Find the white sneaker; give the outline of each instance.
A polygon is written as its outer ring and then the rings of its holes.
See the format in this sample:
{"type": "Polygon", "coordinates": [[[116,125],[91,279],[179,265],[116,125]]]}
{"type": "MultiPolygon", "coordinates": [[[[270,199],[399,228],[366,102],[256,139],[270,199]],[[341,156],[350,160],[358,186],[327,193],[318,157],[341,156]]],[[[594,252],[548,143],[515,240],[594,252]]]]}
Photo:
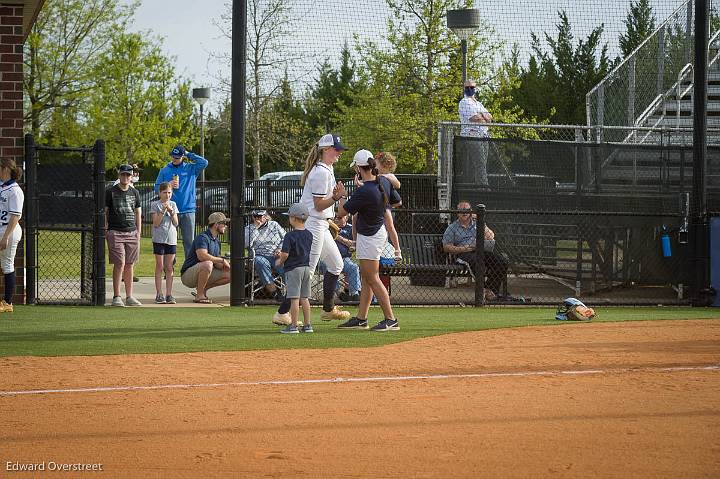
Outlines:
{"type": "Polygon", "coordinates": [[[284,313],[282,314],[278,312],[276,312],[273,317],[272,322],[277,325],[284,326],[291,324],[291,317],[289,311],[288,313],[284,313]]]}
{"type": "Polygon", "coordinates": [[[117,307],[125,307],[125,305],[121,297],[119,296],[114,296],[112,300],[112,306],[117,307]]]}
{"type": "Polygon", "coordinates": [[[126,304],[126,306],[142,306],[142,304],[140,301],[133,297],[127,297],[125,302],[126,304]]]}

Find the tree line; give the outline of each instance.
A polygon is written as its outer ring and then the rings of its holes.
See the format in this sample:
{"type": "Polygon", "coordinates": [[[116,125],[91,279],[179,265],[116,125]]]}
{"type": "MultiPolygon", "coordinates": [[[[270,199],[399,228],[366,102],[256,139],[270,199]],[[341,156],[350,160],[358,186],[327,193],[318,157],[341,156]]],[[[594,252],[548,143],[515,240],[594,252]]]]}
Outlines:
{"type": "MultiPolygon", "coordinates": [[[[295,21],[293,0],[248,0],[248,25],[246,134],[247,177],[257,177],[269,171],[302,169],[307,149],[327,130],[340,135],[349,147],[391,151],[398,156],[399,173],[435,173],[437,158],[437,124],[441,121],[457,121],[457,103],[462,96],[460,42],[445,26],[446,10],[473,7],[473,0],[385,0],[391,12],[383,36],[384,44],[356,38],[352,46],[345,44],[338,58],[327,58],[319,64],[314,80],[305,90],[294,91],[295,80],[288,73],[295,58],[271,53],[283,50],[295,21]]],[[[179,142],[198,149],[199,135],[189,81],[174,74],[173,59],[161,53],[162,40],[148,33],[129,33],[128,28],[138,4],[122,5],[116,0],[48,0],[26,42],[25,69],[26,125],[41,145],[91,145],[95,138],[106,139],[108,170],[122,162],[138,163],[152,170],[165,164],[170,147],[179,142]]],[[[521,65],[518,45],[498,68],[494,60],[504,48],[488,26],[481,27],[468,43],[468,77],[478,80],[481,99],[497,122],[524,123],[585,124],[585,94],[612,70],[620,58],[610,59],[602,23],[583,38],[575,38],[567,13],[560,10],[554,31],[533,33],[529,61],[521,65]]],[[[207,117],[205,151],[210,163],[207,179],[221,179],[230,177],[230,101],[207,117]]],[[[625,31],[619,39],[623,58],[655,30],[656,21],[648,0],[632,0],[625,17],[625,31]]],[[[220,31],[229,37],[229,14],[217,21],[220,31]]],[[[216,89],[228,91],[229,78],[218,78],[216,89]]],[[[226,62],[229,54],[219,53],[217,59],[226,62]]]]}

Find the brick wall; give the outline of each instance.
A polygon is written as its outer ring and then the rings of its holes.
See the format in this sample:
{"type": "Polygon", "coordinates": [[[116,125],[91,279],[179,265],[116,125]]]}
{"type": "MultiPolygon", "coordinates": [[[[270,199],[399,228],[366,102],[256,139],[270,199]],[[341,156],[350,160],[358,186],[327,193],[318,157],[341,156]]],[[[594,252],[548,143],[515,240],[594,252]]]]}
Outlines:
{"type": "MultiPolygon", "coordinates": [[[[23,91],[22,87],[23,75],[23,7],[19,5],[6,5],[0,0],[0,156],[12,158],[22,165],[23,159],[23,91]]],[[[14,302],[24,303],[24,245],[21,241],[16,257],[17,287],[14,302]]],[[[0,295],[4,290],[4,285],[0,290],[0,295]]]]}

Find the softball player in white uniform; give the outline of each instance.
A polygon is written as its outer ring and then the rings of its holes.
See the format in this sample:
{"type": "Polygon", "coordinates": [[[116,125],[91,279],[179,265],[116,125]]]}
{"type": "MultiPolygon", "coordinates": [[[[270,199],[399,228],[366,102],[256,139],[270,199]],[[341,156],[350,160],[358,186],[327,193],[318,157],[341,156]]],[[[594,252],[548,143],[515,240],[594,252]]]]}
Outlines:
{"type": "Polygon", "coordinates": [[[22,237],[22,229],[18,223],[22,215],[24,199],[24,194],[17,182],[22,176],[22,169],[17,166],[14,160],[8,159],[1,159],[0,164],[0,262],[4,276],[5,291],[4,297],[0,302],[0,312],[13,312],[12,298],[15,290],[16,281],[15,266],[15,257],[18,245],[22,237]]]}
{"type": "MultiPolygon", "coordinates": [[[[329,230],[328,220],[334,217],[334,205],[339,199],[333,167],[346,147],[340,142],[340,138],[327,133],[314,145],[307,158],[303,178],[303,191],[300,203],[308,209],[309,215],[304,227],[313,234],[313,241],[310,253],[310,268],[313,272],[321,260],[328,267],[323,279],[323,310],[321,320],[346,320],[350,318],[350,312],[342,311],[333,304],[338,278],[343,268],[343,261],[337,246],[329,230]]],[[[272,320],[276,324],[289,324],[289,300],[285,299],[272,320]]]]}

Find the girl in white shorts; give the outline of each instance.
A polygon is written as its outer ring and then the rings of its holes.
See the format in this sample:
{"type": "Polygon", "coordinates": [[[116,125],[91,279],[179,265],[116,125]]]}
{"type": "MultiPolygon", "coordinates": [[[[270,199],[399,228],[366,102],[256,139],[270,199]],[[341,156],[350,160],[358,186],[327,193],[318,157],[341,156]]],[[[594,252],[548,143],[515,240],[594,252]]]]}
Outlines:
{"type": "Polygon", "coordinates": [[[343,329],[367,329],[367,320],[372,294],[374,293],[384,314],[384,319],[371,329],[375,331],[388,331],[399,330],[399,324],[393,313],[388,293],[379,276],[379,261],[387,240],[387,232],[385,226],[385,213],[388,205],[397,206],[402,202],[399,195],[386,178],[378,177],[376,161],[369,150],[360,150],[355,155],[351,165],[361,177],[362,185],[353,194],[351,198],[345,201],[345,190],[342,184],[338,184],[340,196],[338,215],[354,214],[353,224],[356,235],[356,258],[359,262],[363,287],[360,296],[358,315],[339,327],[343,329]]]}
{"type": "Polygon", "coordinates": [[[22,176],[22,170],[12,159],[2,158],[0,163],[0,263],[4,277],[5,290],[4,299],[0,300],[0,312],[13,312],[12,300],[16,285],[15,258],[17,247],[22,237],[22,230],[18,223],[21,218],[24,200],[24,194],[17,182],[22,176]]]}

